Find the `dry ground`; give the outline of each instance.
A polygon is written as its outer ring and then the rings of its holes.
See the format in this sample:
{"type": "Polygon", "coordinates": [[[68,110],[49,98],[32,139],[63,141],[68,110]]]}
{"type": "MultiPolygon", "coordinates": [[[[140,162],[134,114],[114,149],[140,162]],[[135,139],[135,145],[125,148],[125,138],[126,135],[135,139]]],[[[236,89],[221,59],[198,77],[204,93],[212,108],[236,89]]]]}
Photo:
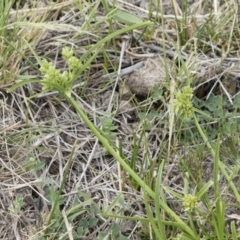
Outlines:
{"type": "MultiPolygon", "coordinates": [[[[1,151],[0,160],[0,239],[29,239],[40,238],[46,217],[50,211],[49,198],[50,186],[58,189],[62,180],[64,170],[74,144],[76,143],[72,165],[63,190],[60,209],[66,211],[73,206],[74,201],[86,202],[82,194],[86,194],[95,202],[84,203],[84,209],[93,208],[92,213],[99,223],[83,239],[95,239],[99,232],[107,232],[116,221],[121,227],[121,233],[131,239],[149,239],[141,235],[146,226],[133,222],[101,217],[97,212],[109,207],[122,191],[124,198],[124,207],[118,205],[117,210],[122,210],[126,216],[145,216],[142,200],[142,192],[134,188],[132,183],[115,160],[106,151],[69,105],[55,93],[49,95],[41,94],[32,98],[27,97],[40,92],[40,86],[30,84],[10,94],[5,91],[14,81],[18,80],[17,74],[41,77],[35,67],[39,67],[31,50],[25,50],[25,56],[33,62],[34,66],[16,52],[9,59],[4,74],[6,80],[1,87],[1,101],[0,124],[1,138],[0,147],[1,151]],[[14,212],[19,201],[21,211],[14,212]],[[16,72],[11,71],[14,67],[16,72]]],[[[187,43],[181,50],[182,61],[180,60],[174,44],[179,43],[178,30],[174,24],[176,14],[182,18],[181,1],[174,1],[174,7],[167,1],[163,1],[165,25],[156,26],[148,40],[143,38],[139,30],[124,35],[117,39],[117,52],[111,44],[108,45],[107,56],[99,55],[88,70],[82,74],[74,87],[74,96],[96,126],[101,126],[100,118],[111,112],[116,129],[112,137],[117,137],[116,145],[122,145],[122,152],[128,160],[132,159],[134,142],[138,142],[136,170],[142,178],[149,177],[149,184],[154,186],[156,170],[160,160],[167,156],[169,129],[168,103],[170,94],[169,83],[174,80],[177,88],[187,78],[179,63],[184,60],[193,81],[196,96],[204,101],[210,93],[223,94],[231,102],[239,91],[239,39],[235,28],[231,49],[225,41],[224,30],[220,33],[222,41],[218,43],[205,40],[198,45],[206,45],[194,54],[194,45],[197,40],[196,27],[207,21],[209,14],[215,11],[224,12],[237,5],[234,1],[217,1],[218,6],[208,3],[209,7],[202,8],[203,1],[189,1],[189,16],[197,16],[189,19],[188,24],[185,28],[187,35],[187,43]],[[138,114],[151,111],[160,115],[156,118],[152,118],[148,123],[149,127],[143,127],[138,114]],[[148,94],[149,84],[162,90],[163,99],[155,101],[148,94]],[[121,78],[110,74],[119,70],[119,63],[121,63],[121,78]],[[166,41],[163,45],[162,33],[166,41]],[[114,84],[118,81],[116,89],[114,84]]],[[[76,36],[77,31],[85,21],[87,12],[80,12],[72,1],[60,1],[53,6],[50,13],[47,1],[41,1],[38,7],[30,0],[28,5],[22,5],[18,14],[28,15],[28,22],[37,21],[37,14],[46,15],[45,21],[59,27],[49,28],[44,26],[36,28],[28,26],[21,28],[22,33],[38,56],[53,60],[58,69],[65,69],[60,53],[63,46],[70,42],[76,49],[77,56],[81,56],[86,50],[85,46],[96,43],[99,39],[93,29],[88,29],[87,33],[76,36]]],[[[183,159],[187,161],[197,182],[200,176],[207,182],[212,176],[213,162],[206,148],[202,147],[198,152],[193,146],[183,147],[176,124],[173,128],[172,143],[172,151],[168,162],[164,167],[163,186],[182,194],[183,188],[184,170],[179,164],[183,159]]],[[[148,17],[148,1],[122,1],[118,0],[116,6],[136,14],[143,19],[148,17]]],[[[169,193],[166,202],[181,216],[184,212],[180,205],[169,193]]],[[[104,20],[100,30],[102,37],[108,34],[109,24],[104,20]]],[[[228,209],[228,216],[240,215],[240,209],[234,206],[228,209]]],[[[100,4],[97,18],[104,17],[104,9],[100,4]]],[[[14,21],[16,12],[13,8],[10,21],[14,21]]],[[[232,18],[228,16],[229,20],[225,27],[231,27],[232,18]]],[[[113,27],[118,30],[122,25],[114,22],[113,27]]],[[[236,203],[233,196],[229,195],[229,202],[236,203]]],[[[79,219],[87,217],[88,212],[83,212],[79,219]]],[[[221,191],[228,185],[223,181],[221,191]]],[[[236,221],[239,230],[240,224],[236,221]]],[[[215,28],[219,29],[218,23],[215,28]]]]}

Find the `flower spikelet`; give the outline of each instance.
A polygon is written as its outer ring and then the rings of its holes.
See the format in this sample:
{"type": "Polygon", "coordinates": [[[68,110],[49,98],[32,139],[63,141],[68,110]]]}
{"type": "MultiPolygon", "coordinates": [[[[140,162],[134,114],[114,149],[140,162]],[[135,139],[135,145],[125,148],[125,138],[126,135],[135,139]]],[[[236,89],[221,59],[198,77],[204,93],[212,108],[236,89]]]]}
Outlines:
{"type": "Polygon", "coordinates": [[[78,70],[82,65],[78,58],[77,58],[73,56],[71,57],[70,57],[67,61],[70,69],[74,71],[74,70],[78,70]]]}
{"type": "Polygon", "coordinates": [[[72,49],[71,51],[69,47],[64,47],[62,50],[62,58],[67,62],[68,66],[68,70],[64,71],[61,71],[57,69],[56,68],[52,62],[48,62],[47,60],[43,60],[41,63],[40,71],[43,76],[42,87],[43,85],[43,91],[46,92],[54,90],[58,90],[61,89],[60,91],[64,92],[68,97],[71,97],[71,92],[73,83],[77,78],[79,74],[79,73],[82,69],[82,63],[77,57],[73,56],[74,54],[72,49]]]}
{"type": "Polygon", "coordinates": [[[186,86],[182,88],[182,91],[178,91],[176,95],[176,97],[174,101],[174,106],[176,114],[179,115],[179,116],[187,119],[192,117],[193,113],[193,107],[192,103],[193,91],[191,87],[190,86],[186,86]]]}
{"type": "Polygon", "coordinates": [[[198,202],[198,198],[196,196],[192,195],[188,194],[190,195],[186,195],[183,199],[183,205],[185,209],[185,211],[189,211],[190,209],[190,211],[194,210],[197,206],[198,202]]]}
{"type": "Polygon", "coordinates": [[[64,47],[62,50],[62,56],[64,60],[66,60],[70,59],[73,55],[73,51],[69,49],[71,48],[68,47],[64,47]]]}

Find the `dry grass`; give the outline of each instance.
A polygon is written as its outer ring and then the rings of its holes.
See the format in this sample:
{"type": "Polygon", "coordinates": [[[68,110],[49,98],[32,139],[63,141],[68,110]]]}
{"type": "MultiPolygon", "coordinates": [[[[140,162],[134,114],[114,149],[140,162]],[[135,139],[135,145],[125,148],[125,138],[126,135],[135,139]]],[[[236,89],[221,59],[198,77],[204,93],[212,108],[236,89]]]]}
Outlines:
{"type": "MultiPolygon", "coordinates": [[[[1,151],[0,164],[1,168],[0,195],[0,239],[40,239],[43,233],[45,222],[50,210],[49,198],[52,186],[57,192],[62,181],[67,161],[76,142],[72,165],[62,192],[59,206],[68,230],[64,239],[72,239],[71,226],[64,214],[78,203],[82,203],[81,212],[74,222],[92,217],[98,220],[97,226],[89,227],[89,232],[82,239],[95,239],[99,232],[109,232],[114,222],[120,225],[122,234],[131,239],[151,239],[151,230],[145,222],[116,219],[105,217],[101,213],[143,217],[147,214],[143,202],[143,194],[115,160],[106,151],[69,105],[55,93],[38,95],[32,98],[28,97],[40,92],[40,85],[30,84],[20,88],[12,94],[7,94],[6,90],[13,82],[23,78],[39,77],[37,57],[54,61],[56,68],[63,70],[65,66],[60,54],[62,47],[68,44],[76,48],[76,55],[81,56],[92,45],[108,34],[111,28],[120,29],[123,25],[115,21],[111,26],[105,17],[103,5],[99,4],[94,21],[104,20],[98,26],[85,21],[95,4],[87,1],[61,1],[49,5],[40,0],[36,6],[34,1],[27,1],[30,5],[21,5],[18,10],[12,9],[9,15],[8,32],[14,28],[16,40],[11,50],[0,37],[0,52],[4,58],[0,73],[1,78],[0,147],[1,151]],[[20,202],[19,212],[17,206],[20,202]]],[[[203,143],[195,139],[187,146],[182,142],[179,122],[170,123],[168,103],[171,98],[170,82],[175,82],[175,88],[180,88],[190,78],[195,89],[195,94],[200,100],[208,99],[211,93],[225,95],[230,103],[239,92],[239,46],[240,42],[238,25],[239,17],[237,1],[191,1],[186,12],[178,1],[163,1],[163,9],[159,12],[154,9],[149,13],[144,1],[139,1],[141,5],[135,5],[133,1],[118,1],[115,6],[145,19],[151,15],[153,21],[161,21],[142,35],[140,29],[116,39],[115,44],[109,43],[104,51],[98,55],[87,71],[82,74],[74,87],[74,96],[95,125],[101,127],[100,118],[109,113],[117,127],[116,133],[118,140],[113,140],[139,175],[149,186],[154,187],[159,163],[162,159],[169,159],[164,166],[162,186],[166,193],[166,201],[177,214],[185,218],[183,209],[171,191],[184,194],[185,172],[191,172],[191,189],[212,178],[213,161],[203,143]],[[139,62],[143,64],[150,59],[165,59],[172,67],[157,65],[164,73],[165,82],[161,86],[164,98],[156,101],[146,93],[134,89],[143,87],[136,77],[129,87],[129,74],[136,74],[139,62]],[[149,127],[139,120],[139,113],[149,113],[154,111],[159,113],[158,117],[154,116],[148,121],[149,127]],[[110,74],[124,69],[132,65],[136,67],[121,78],[110,74]]],[[[227,211],[230,220],[234,220],[238,229],[239,207],[233,204],[227,211]]],[[[230,191],[228,201],[239,204],[230,191]]],[[[222,181],[222,195],[227,190],[227,182],[222,181]]],[[[232,143],[237,150],[239,141],[237,136],[232,143]]],[[[53,230],[48,239],[55,239],[53,230]]],[[[224,158],[228,162],[232,153],[224,158]]],[[[226,139],[221,139],[224,147],[226,139]]]]}

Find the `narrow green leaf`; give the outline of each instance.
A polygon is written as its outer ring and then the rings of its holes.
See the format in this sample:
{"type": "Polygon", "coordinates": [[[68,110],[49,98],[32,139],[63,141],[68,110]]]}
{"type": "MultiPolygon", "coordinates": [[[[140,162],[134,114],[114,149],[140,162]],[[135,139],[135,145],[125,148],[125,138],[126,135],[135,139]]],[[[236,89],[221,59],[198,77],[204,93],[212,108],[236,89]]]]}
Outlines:
{"type": "Polygon", "coordinates": [[[202,195],[206,193],[209,188],[213,185],[213,181],[210,181],[202,187],[198,192],[196,195],[196,197],[201,198],[202,195]]]}
{"type": "Polygon", "coordinates": [[[129,25],[137,23],[141,23],[142,21],[142,19],[141,19],[135,15],[132,14],[124,11],[118,10],[117,11],[113,18],[121,23],[127,24],[129,25]]]}
{"type": "Polygon", "coordinates": [[[232,238],[233,240],[237,240],[238,239],[237,234],[235,223],[236,222],[232,221],[230,227],[231,225],[232,238]]]}
{"type": "Polygon", "coordinates": [[[156,183],[155,194],[155,209],[157,221],[157,223],[160,235],[162,239],[162,240],[166,240],[167,239],[165,231],[165,227],[163,223],[163,218],[162,220],[161,215],[159,199],[161,197],[161,193],[160,191],[162,184],[162,176],[164,164],[164,161],[162,161],[159,167],[156,183]]]}

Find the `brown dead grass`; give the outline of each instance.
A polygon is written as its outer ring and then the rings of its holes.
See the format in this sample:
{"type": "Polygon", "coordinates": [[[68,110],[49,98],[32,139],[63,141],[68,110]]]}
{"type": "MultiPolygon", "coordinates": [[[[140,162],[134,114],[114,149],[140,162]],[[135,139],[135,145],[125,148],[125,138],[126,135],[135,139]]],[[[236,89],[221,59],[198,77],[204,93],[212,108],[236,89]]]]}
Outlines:
{"type": "MultiPolygon", "coordinates": [[[[77,146],[69,175],[63,193],[65,200],[62,208],[67,210],[79,190],[90,195],[100,209],[104,205],[108,207],[120,192],[124,193],[126,202],[130,207],[126,214],[130,216],[136,215],[141,216],[145,214],[141,204],[142,198],[142,193],[132,188],[131,183],[121,170],[117,163],[103,148],[77,115],[74,110],[55,94],[48,96],[44,95],[27,101],[27,97],[33,92],[39,92],[39,86],[31,85],[19,89],[12,94],[6,94],[3,88],[12,83],[7,77],[7,82],[1,90],[1,108],[0,119],[1,141],[0,145],[1,153],[0,164],[1,168],[0,185],[0,239],[31,239],[41,231],[44,225],[44,220],[49,212],[49,208],[45,197],[48,185],[43,184],[51,178],[57,190],[61,182],[66,162],[71,152],[73,144],[77,141],[77,146]],[[21,213],[15,215],[8,210],[17,197],[23,197],[24,201],[21,213]],[[23,167],[28,163],[30,157],[34,157],[36,161],[45,163],[44,168],[37,171],[23,167]]],[[[192,55],[194,47],[194,37],[198,27],[208,19],[209,13],[197,3],[191,4],[191,14],[186,27],[189,39],[193,39],[181,53],[195,86],[196,95],[201,98],[205,98],[210,92],[220,92],[226,94],[230,101],[239,91],[239,41],[237,29],[233,29],[233,43],[224,44],[201,41],[208,50],[192,55]],[[220,81],[224,77],[228,82],[220,81]]],[[[121,89],[113,93],[114,78],[108,79],[102,77],[106,70],[103,66],[103,57],[99,55],[86,74],[79,77],[85,84],[84,92],[80,87],[75,86],[76,98],[98,127],[100,126],[99,119],[103,111],[110,109],[117,110],[114,118],[115,124],[119,127],[117,133],[123,144],[123,152],[127,159],[132,159],[133,131],[138,137],[141,133],[142,127],[137,116],[138,112],[155,108],[167,112],[167,106],[161,105],[154,106],[146,97],[147,94],[139,94],[142,101],[133,100],[134,96],[128,92],[127,97],[122,100],[121,89]],[[111,95],[115,100],[110,103],[111,95]]],[[[54,61],[59,69],[65,68],[59,54],[65,40],[78,47],[77,53],[79,57],[85,50],[85,45],[92,44],[98,40],[94,33],[90,31],[78,38],[72,38],[78,32],[74,31],[83,23],[85,16],[75,8],[72,1],[63,1],[50,7],[42,0],[40,6],[36,6],[32,9],[24,7],[17,14],[27,14],[30,23],[39,21],[38,14],[46,15],[44,22],[67,27],[63,29],[36,28],[30,27],[22,28],[19,32],[38,54],[54,61]]],[[[120,61],[123,69],[150,57],[162,55],[165,50],[168,61],[177,66],[178,71],[169,71],[169,79],[176,79],[180,85],[186,77],[181,69],[179,55],[174,49],[173,43],[179,42],[178,31],[174,23],[174,11],[181,20],[181,5],[174,1],[175,5],[171,6],[165,0],[163,17],[165,21],[164,29],[160,26],[155,29],[150,40],[138,39],[140,33],[136,31],[133,36],[129,34],[129,40],[119,39],[119,54],[123,41],[127,42],[124,59],[114,56],[114,51],[110,46],[108,51],[111,62],[107,67],[109,72],[115,71],[120,61]],[[167,41],[163,44],[162,33],[167,41]]],[[[148,146],[141,144],[138,155],[138,161],[144,163],[146,169],[153,164],[150,174],[154,176],[159,154],[162,150],[158,145],[165,144],[168,133],[167,125],[168,119],[167,114],[159,121],[152,121],[152,128],[144,134],[144,138],[148,140],[148,146]]],[[[172,153],[171,160],[165,167],[164,185],[181,193],[183,192],[183,175],[178,167],[179,159],[184,157],[186,153],[172,153]]],[[[14,70],[14,77],[23,69],[23,59],[16,50],[8,59],[6,72],[14,70]]],[[[138,12],[139,16],[146,17],[148,12],[143,0],[137,7],[132,1],[117,1],[117,5],[131,12],[138,12]]],[[[130,229],[126,230],[126,221],[120,221],[123,233],[127,235],[131,232],[131,239],[141,239],[136,236],[139,228],[132,224],[130,229]]],[[[111,220],[100,218],[99,231],[107,231],[111,225],[111,220]]],[[[213,10],[220,14],[230,8],[220,2],[213,10]]],[[[178,204],[171,201],[171,195],[168,196],[169,205],[181,215],[182,211],[178,204]]],[[[38,75],[35,69],[29,66],[27,75],[38,75]]],[[[107,35],[107,23],[102,23],[102,34],[107,35]]],[[[141,169],[141,164],[137,164],[137,169],[142,178],[146,176],[141,169]]],[[[93,231],[87,239],[94,239],[98,232],[93,231]]],[[[26,50],[24,54],[34,61],[32,54],[26,50]]],[[[14,9],[11,13],[13,23],[16,12],[14,9]]],[[[229,15],[229,25],[224,27],[231,27],[232,20],[229,15]]],[[[103,15],[102,8],[99,8],[99,16],[103,15]]],[[[134,93],[134,83],[130,88],[134,93]]],[[[138,78],[135,87],[139,88],[138,78]]],[[[154,177],[150,182],[154,185],[154,177]]],[[[205,159],[207,154],[200,157],[205,159]]],[[[161,153],[163,157],[167,153],[161,153]]]]}

